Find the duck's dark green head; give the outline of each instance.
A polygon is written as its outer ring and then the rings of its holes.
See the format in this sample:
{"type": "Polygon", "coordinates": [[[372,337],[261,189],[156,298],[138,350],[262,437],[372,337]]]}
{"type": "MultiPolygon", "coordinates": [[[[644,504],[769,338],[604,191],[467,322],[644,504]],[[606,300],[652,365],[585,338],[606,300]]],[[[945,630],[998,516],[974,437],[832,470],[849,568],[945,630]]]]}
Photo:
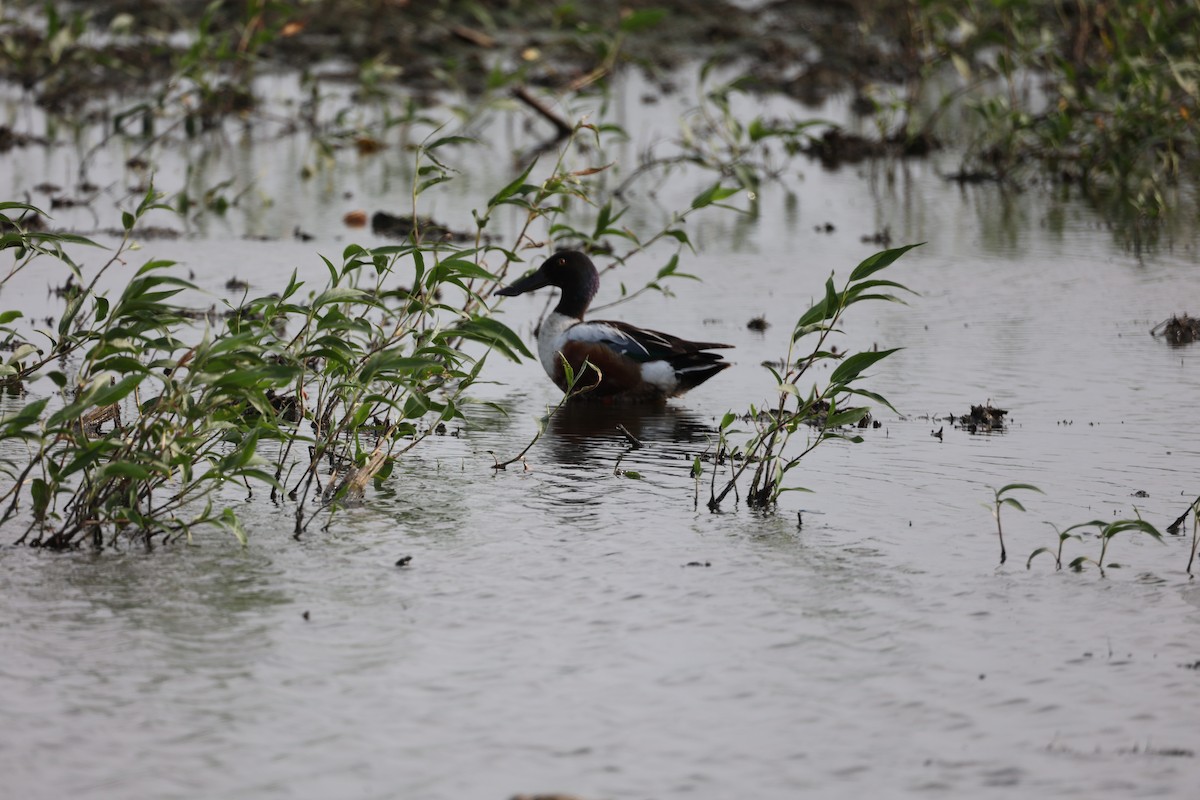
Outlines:
{"type": "Polygon", "coordinates": [[[599,274],[587,255],[577,251],[559,251],[550,257],[535,271],[515,281],[505,288],[497,290],[496,294],[504,296],[514,296],[548,286],[557,286],[563,291],[556,312],[569,316],[582,319],[583,315],[599,288],[599,274]]]}

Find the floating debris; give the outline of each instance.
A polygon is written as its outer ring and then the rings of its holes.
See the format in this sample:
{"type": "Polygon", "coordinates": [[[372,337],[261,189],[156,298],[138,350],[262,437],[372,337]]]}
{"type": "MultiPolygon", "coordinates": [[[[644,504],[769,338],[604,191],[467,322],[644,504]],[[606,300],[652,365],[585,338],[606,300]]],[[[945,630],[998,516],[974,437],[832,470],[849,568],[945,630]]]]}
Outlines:
{"type": "Polygon", "coordinates": [[[747,328],[750,330],[758,332],[765,332],[770,327],[770,323],[765,318],[765,316],[761,315],[755,317],[748,321],[747,328]]]}
{"type": "Polygon", "coordinates": [[[80,419],[80,428],[87,437],[94,438],[102,434],[101,427],[105,422],[114,422],[114,429],[122,427],[120,406],[116,403],[91,409],[82,415],[80,419]]]}
{"type": "Polygon", "coordinates": [[[885,226],[883,229],[872,234],[860,236],[860,241],[865,244],[871,244],[886,247],[890,247],[892,242],[892,236],[889,227],[885,226]]]}
{"type": "Polygon", "coordinates": [[[869,159],[885,155],[889,149],[887,143],[874,140],[837,128],[830,128],[820,137],[812,140],[804,152],[811,157],[818,159],[824,167],[831,169],[848,163],[853,164],[869,159]]]}
{"type": "Polygon", "coordinates": [[[475,237],[471,233],[453,231],[429,218],[415,218],[411,215],[393,215],[383,211],[377,211],[371,218],[372,231],[377,235],[403,239],[417,233],[421,238],[448,241],[469,241],[475,237]]]}
{"type": "Polygon", "coordinates": [[[1200,338],[1200,319],[1190,317],[1186,313],[1180,316],[1173,315],[1167,320],[1152,328],[1150,332],[1152,336],[1165,338],[1168,343],[1176,346],[1190,343],[1200,338]]]}
{"type": "Polygon", "coordinates": [[[276,394],[273,389],[268,389],[265,395],[268,402],[276,412],[280,418],[287,422],[294,423],[299,422],[303,415],[301,402],[295,394],[276,394]]]}
{"type": "Polygon", "coordinates": [[[989,403],[985,405],[975,405],[971,407],[970,413],[956,417],[952,414],[950,419],[962,428],[970,433],[985,433],[996,432],[1005,430],[1005,417],[1009,411],[992,407],[989,403]]]}
{"type": "Polygon", "coordinates": [[[6,152],[14,148],[20,147],[24,147],[35,144],[42,145],[48,144],[47,140],[43,138],[31,136],[17,132],[8,126],[0,126],[0,153],[6,152]]]}

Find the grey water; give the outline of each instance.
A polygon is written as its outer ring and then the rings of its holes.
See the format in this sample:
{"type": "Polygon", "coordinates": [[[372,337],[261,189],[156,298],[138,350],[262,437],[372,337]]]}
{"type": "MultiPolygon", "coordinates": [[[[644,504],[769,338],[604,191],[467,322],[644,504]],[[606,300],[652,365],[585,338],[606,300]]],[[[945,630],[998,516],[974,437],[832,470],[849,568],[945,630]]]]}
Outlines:
{"type": "MultiPolygon", "coordinates": [[[[686,337],[730,343],[734,367],[665,409],[635,412],[576,411],[556,418],[522,465],[491,469],[524,446],[557,393],[537,364],[490,361],[478,395],[508,412],[483,409],[405,456],[383,489],[297,541],[289,508],[229,494],[252,536],[247,547],[216,531],[186,546],[59,554],[8,546],[16,527],[0,530],[0,796],[18,798],[506,798],[518,793],[561,792],[584,798],[875,797],[1191,797],[1199,776],[1200,589],[1185,572],[1190,537],[1115,539],[1108,573],[1057,571],[1045,556],[1024,567],[1030,551],[1055,542],[1052,526],[1141,515],[1163,529],[1196,496],[1200,441],[1191,421],[1200,380],[1195,349],[1170,347],[1147,332],[1170,313],[1196,310],[1197,237],[1182,233],[1141,254],[1126,249],[1086,203],[1037,189],[1019,193],[947,183],[954,153],[923,161],[826,169],[798,158],[758,194],[756,215],[705,214],[688,225],[697,253],[685,253],[680,269],[698,276],[602,313],[686,337]],[[905,348],[873,369],[869,385],[893,402],[858,444],[828,442],[803,461],[777,513],[705,509],[711,472],[694,482],[691,459],[712,447],[721,415],[770,402],[774,382],[762,363],[784,357],[794,320],[818,297],[831,270],[841,277],[880,246],[861,240],[886,228],[896,244],[925,241],[887,272],[916,291],[907,304],[853,308],[839,348],[905,348]],[[1022,495],[1028,512],[1004,511],[1009,561],[1000,567],[988,487],[1033,482],[1046,493],[1022,495]],[[1011,413],[1007,433],[973,436],[943,420],[986,401],[1011,413]],[[758,333],[745,324],[761,314],[772,326],[758,333]],[[630,449],[618,421],[645,443],[630,449]]],[[[184,239],[146,241],[114,283],[151,256],[173,257],[217,303],[230,276],[271,292],[295,269],[316,281],[347,242],[378,243],[340,221],[354,207],[406,209],[406,154],[336,155],[337,165],[305,181],[298,169],[315,158],[303,138],[230,140],[206,167],[209,180],[254,175],[248,210],[201,219],[184,239]]],[[[512,154],[532,139],[512,109],[475,121],[486,142],[428,212],[453,225],[514,174],[512,154]]],[[[650,90],[629,77],[616,111],[633,136],[622,159],[677,129],[678,107],[639,101],[650,90]]],[[[61,146],[0,162],[0,178],[15,197],[38,175],[71,175],[79,151],[61,146]]],[[[640,199],[635,224],[684,206],[712,177],[685,176],[640,199]]],[[[29,270],[5,287],[0,302],[54,314],[47,287],[64,276],[29,270]]],[[[662,262],[647,256],[606,277],[599,303],[651,278],[662,262]]],[[[505,300],[501,317],[530,340],[544,295],[505,300]]],[[[1068,555],[1099,555],[1098,541],[1068,542],[1068,555]]],[[[77,229],[105,227],[70,209],[62,214],[77,229]]],[[[109,180],[123,180],[124,153],[112,154],[109,180]]],[[[183,182],[185,155],[160,178],[183,182]]]]}

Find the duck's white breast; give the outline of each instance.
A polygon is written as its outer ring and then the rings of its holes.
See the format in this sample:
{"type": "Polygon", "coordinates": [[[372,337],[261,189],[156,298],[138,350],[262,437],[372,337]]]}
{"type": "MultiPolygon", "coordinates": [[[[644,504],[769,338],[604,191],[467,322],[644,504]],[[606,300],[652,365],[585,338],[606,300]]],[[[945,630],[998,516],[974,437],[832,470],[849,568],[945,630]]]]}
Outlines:
{"type": "Polygon", "coordinates": [[[579,324],[579,320],[553,311],[541,324],[538,334],[538,350],[539,358],[547,374],[553,380],[556,374],[559,361],[558,354],[568,339],[567,333],[570,328],[579,324]]]}

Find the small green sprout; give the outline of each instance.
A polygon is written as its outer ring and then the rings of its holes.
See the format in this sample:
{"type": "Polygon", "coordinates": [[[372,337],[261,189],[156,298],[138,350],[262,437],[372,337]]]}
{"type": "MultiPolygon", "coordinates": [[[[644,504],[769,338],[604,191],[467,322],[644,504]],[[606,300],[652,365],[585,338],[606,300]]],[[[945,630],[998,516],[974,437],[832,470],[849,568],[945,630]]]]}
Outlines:
{"type": "Polygon", "coordinates": [[[1044,494],[1041,489],[1031,484],[1019,483],[1005,485],[999,489],[992,489],[994,496],[993,504],[982,504],[989,509],[997,523],[997,530],[1000,546],[1000,564],[1004,564],[1007,556],[1003,538],[1001,519],[1001,510],[1003,506],[1009,505],[1024,513],[1025,507],[1014,497],[1004,496],[1018,490],[1028,490],[1044,494]]]}

